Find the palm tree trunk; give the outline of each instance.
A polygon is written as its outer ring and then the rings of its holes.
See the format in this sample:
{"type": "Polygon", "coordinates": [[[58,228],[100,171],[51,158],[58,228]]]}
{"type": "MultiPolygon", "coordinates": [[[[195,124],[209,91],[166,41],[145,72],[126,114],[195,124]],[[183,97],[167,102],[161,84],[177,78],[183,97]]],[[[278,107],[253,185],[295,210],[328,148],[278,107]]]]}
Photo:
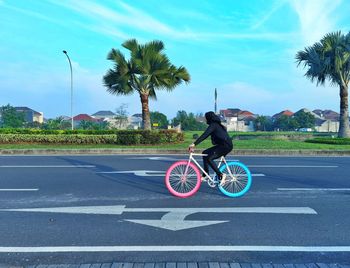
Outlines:
{"type": "Polygon", "coordinates": [[[148,98],[149,98],[148,94],[140,94],[141,101],[142,107],[142,125],[143,129],[147,130],[151,130],[150,116],[149,109],[149,105],[148,98]]]}
{"type": "Polygon", "coordinates": [[[340,88],[340,123],[339,128],[338,137],[342,137],[342,138],[346,137],[350,137],[349,121],[348,106],[348,89],[345,85],[341,85],[340,88]]]}

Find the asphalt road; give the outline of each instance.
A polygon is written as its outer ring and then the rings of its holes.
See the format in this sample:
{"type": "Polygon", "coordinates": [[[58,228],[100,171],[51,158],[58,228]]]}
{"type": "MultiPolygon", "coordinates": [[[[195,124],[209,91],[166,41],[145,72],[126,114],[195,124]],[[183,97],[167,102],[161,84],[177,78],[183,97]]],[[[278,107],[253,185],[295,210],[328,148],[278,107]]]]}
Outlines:
{"type": "Polygon", "coordinates": [[[240,198],[225,197],[217,188],[210,188],[204,183],[195,196],[183,200],[170,195],[164,184],[164,173],[173,162],[187,156],[142,156],[138,155],[90,156],[0,156],[0,263],[22,265],[36,264],[105,262],[118,260],[134,262],[159,261],[231,261],[251,263],[265,262],[286,263],[350,263],[350,157],[228,157],[232,160],[238,160],[246,164],[254,175],[252,187],[246,195],[240,198]]]}

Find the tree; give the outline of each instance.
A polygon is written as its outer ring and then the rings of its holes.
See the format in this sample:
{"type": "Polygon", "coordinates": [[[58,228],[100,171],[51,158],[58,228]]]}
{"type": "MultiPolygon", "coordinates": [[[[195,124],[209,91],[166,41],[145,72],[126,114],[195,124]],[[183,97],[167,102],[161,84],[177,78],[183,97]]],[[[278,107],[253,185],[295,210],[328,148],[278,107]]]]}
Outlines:
{"type": "Polygon", "coordinates": [[[315,126],[315,116],[310,113],[299,110],[301,111],[299,111],[292,116],[297,120],[299,128],[314,128],[315,126]]]}
{"type": "Polygon", "coordinates": [[[276,119],[276,120],[274,123],[274,128],[277,129],[284,131],[288,131],[295,130],[300,127],[296,119],[290,116],[284,115],[283,115],[276,119]]]}
{"type": "Polygon", "coordinates": [[[49,119],[45,124],[44,122],[43,127],[44,129],[55,130],[60,129],[60,127],[62,123],[63,117],[58,117],[54,119],[49,119]]]}
{"type": "Polygon", "coordinates": [[[109,69],[107,73],[103,78],[104,83],[109,93],[117,95],[129,95],[135,92],[139,94],[141,102],[143,127],[145,129],[151,129],[149,107],[149,98],[157,100],[156,91],[164,89],[170,91],[183,82],[190,82],[190,76],[186,69],[182,66],[178,68],[173,65],[164,53],[164,44],[160,41],[152,41],[142,45],[138,44],[137,40],[131,39],[122,44],[123,47],[130,51],[131,58],[127,61],[123,54],[118,49],[112,49],[109,53],[107,59],[112,61],[115,65],[113,69],[109,69]]]}
{"type": "Polygon", "coordinates": [[[5,106],[2,106],[0,109],[1,121],[1,126],[5,128],[16,128],[23,127],[25,121],[25,117],[24,113],[20,112],[17,112],[16,109],[9,104],[5,106]]]}
{"type": "Polygon", "coordinates": [[[127,108],[127,104],[123,103],[116,109],[116,116],[113,118],[116,120],[116,124],[117,124],[119,128],[122,128],[122,126],[127,124],[128,122],[128,116],[127,118],[128,113],[126,109],[127,108]]]}
{"type": "Polygon", "coordinates": [[[195,117],[193,113],[189,113],[188,115],[185,111],[179,111],[178,110],[177,115],[172,121],[172,124],[175,126],[181,124],[181,128],[184,130],[205,130],[207,126],[205,123],[198,122],[195,117]]]}
{"type": "Polygon", "coordinates": [[[268,131],[272,130],[272,120],[265,116],[261,116],[259,115],[254,121],[254,126],[256,130],[261,131],[268,131]]]}
{"type": "Polygon", "coordinates": [[[340,30],[326,35],[318,42],[311,46],[304,49],[296,54],[297,65],[303,64],[304,68],[307,67],[307,71],[304,75],[313,82],[316,81],[316,85],[324,85],[326,80],[330,81],[332,85],[338,85],[340,90],[340,120],[338,136],[341,137],[350,137],[348,106],[348,89],[350,78],[350,31],[347,35],[343,35],[340,30]]]}
{"type": "Polygon", "coordinates": [[[162,113],[155,111],[157,112],[151,112],[150,115],[151,125],[153,126],[154,123],[156,123],[158,124],[158,128],[163,129],[167,129],[168,125],[168,120],[166,116],[162,113]]]}

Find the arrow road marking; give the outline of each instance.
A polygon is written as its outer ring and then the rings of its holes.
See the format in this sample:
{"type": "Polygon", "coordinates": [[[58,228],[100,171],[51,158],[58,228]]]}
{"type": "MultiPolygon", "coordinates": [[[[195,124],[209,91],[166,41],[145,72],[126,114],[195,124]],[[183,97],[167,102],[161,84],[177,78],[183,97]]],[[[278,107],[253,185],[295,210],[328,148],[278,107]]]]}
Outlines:
{"type": "Polygon", "coordinates": [[[36,212],[59,213],[88,214],[120,215],[124,212],[165,212],[166,214],[159,220],[143,220],[125,219],[127,221],[150,226],[175,231],[204,226],[227,222],[229,221],[186,221],[185,217],[195,213],[262,213],[285,214],[309,214],[314,215],[318,212],[308,207],[241,207],[233,208],[229,207],[203,208],[126,208],[125,205],[118,205],[116,206],[94,206],[72,207],[40,208],[8,209],[1,209],[0,211],[23,212],[36,212]]]}
{"type": "MultiPolygon", "coordinates": [[[[143,170],[132,170],[128,171],[111,171],[101,172],[97,172],[95,173],[112,174],[133,174],[137,176],[141,176],[145,177],[150,176],[160,176],[164,177],[166,173],[163,172],[165,171],[161,171],[143,170]]],[[[265,176],[265,174],[250,174],[254,177],[261,177],[265,176]]]]}
{"type": "Polygon", "coordinates": [[[184,221],[185,217],[189,215],[198,212],[196,211],[195,211],[183,209],[180,210],[176,209],[176,210],[169,211],[171,212],[165,214],[161,219],[162,220],[125,220],[127,221],[145,225],[156,227],[169,230],[175,231],[187,229],[204,226],[227,222],[229,221],[184,221]]]}

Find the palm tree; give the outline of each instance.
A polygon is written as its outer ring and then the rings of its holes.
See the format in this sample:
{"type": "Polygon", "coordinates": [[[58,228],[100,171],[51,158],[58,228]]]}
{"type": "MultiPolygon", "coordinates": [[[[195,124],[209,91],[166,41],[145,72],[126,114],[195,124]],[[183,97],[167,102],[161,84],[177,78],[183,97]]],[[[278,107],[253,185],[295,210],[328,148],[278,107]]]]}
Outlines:
{"type": "Polygon", "coordinates": [[[127,61],[123,54],[118,49],[112,49],[109,53],[107,59],[114,62],[114,68],[108,70],[107,74],[103,77],[104,83],[109,93],[119,95],[129,95],[137,91],[141,99],[143,128],[151,130],[149,106],[149,98],[157,99],[156,90],[160,90],[164,89],[170,91],[183,82],[190,82],[190,76],[186,69],[182,66],[178,68],[171,64],[168,58],[164,53],[164,44],[160,41],[152,41],[142,45],[138,44],[137,40],[131,39],[122,44],[123,47],[130,51],[131,58],[127,61]]]}
{"type": "Polygon", "coordinates": [[[303,63],[304,68],[307,67],[308,69],[305,75],[312,82],[316,81],[316,85],[324,85],[326,80],[330,81],[332,85],[338,85],[340,89],[340,123],[338,137],[350,137],[348,107],[348,89],[350,77],[350,31],[347,35],[343,35],[340,31],[337,32],[329,33],[322,38],[320,42],[316,42],[313,46],[305,48],[303,51],[299,51],[296,55],[298,66],[303,63]]]}

